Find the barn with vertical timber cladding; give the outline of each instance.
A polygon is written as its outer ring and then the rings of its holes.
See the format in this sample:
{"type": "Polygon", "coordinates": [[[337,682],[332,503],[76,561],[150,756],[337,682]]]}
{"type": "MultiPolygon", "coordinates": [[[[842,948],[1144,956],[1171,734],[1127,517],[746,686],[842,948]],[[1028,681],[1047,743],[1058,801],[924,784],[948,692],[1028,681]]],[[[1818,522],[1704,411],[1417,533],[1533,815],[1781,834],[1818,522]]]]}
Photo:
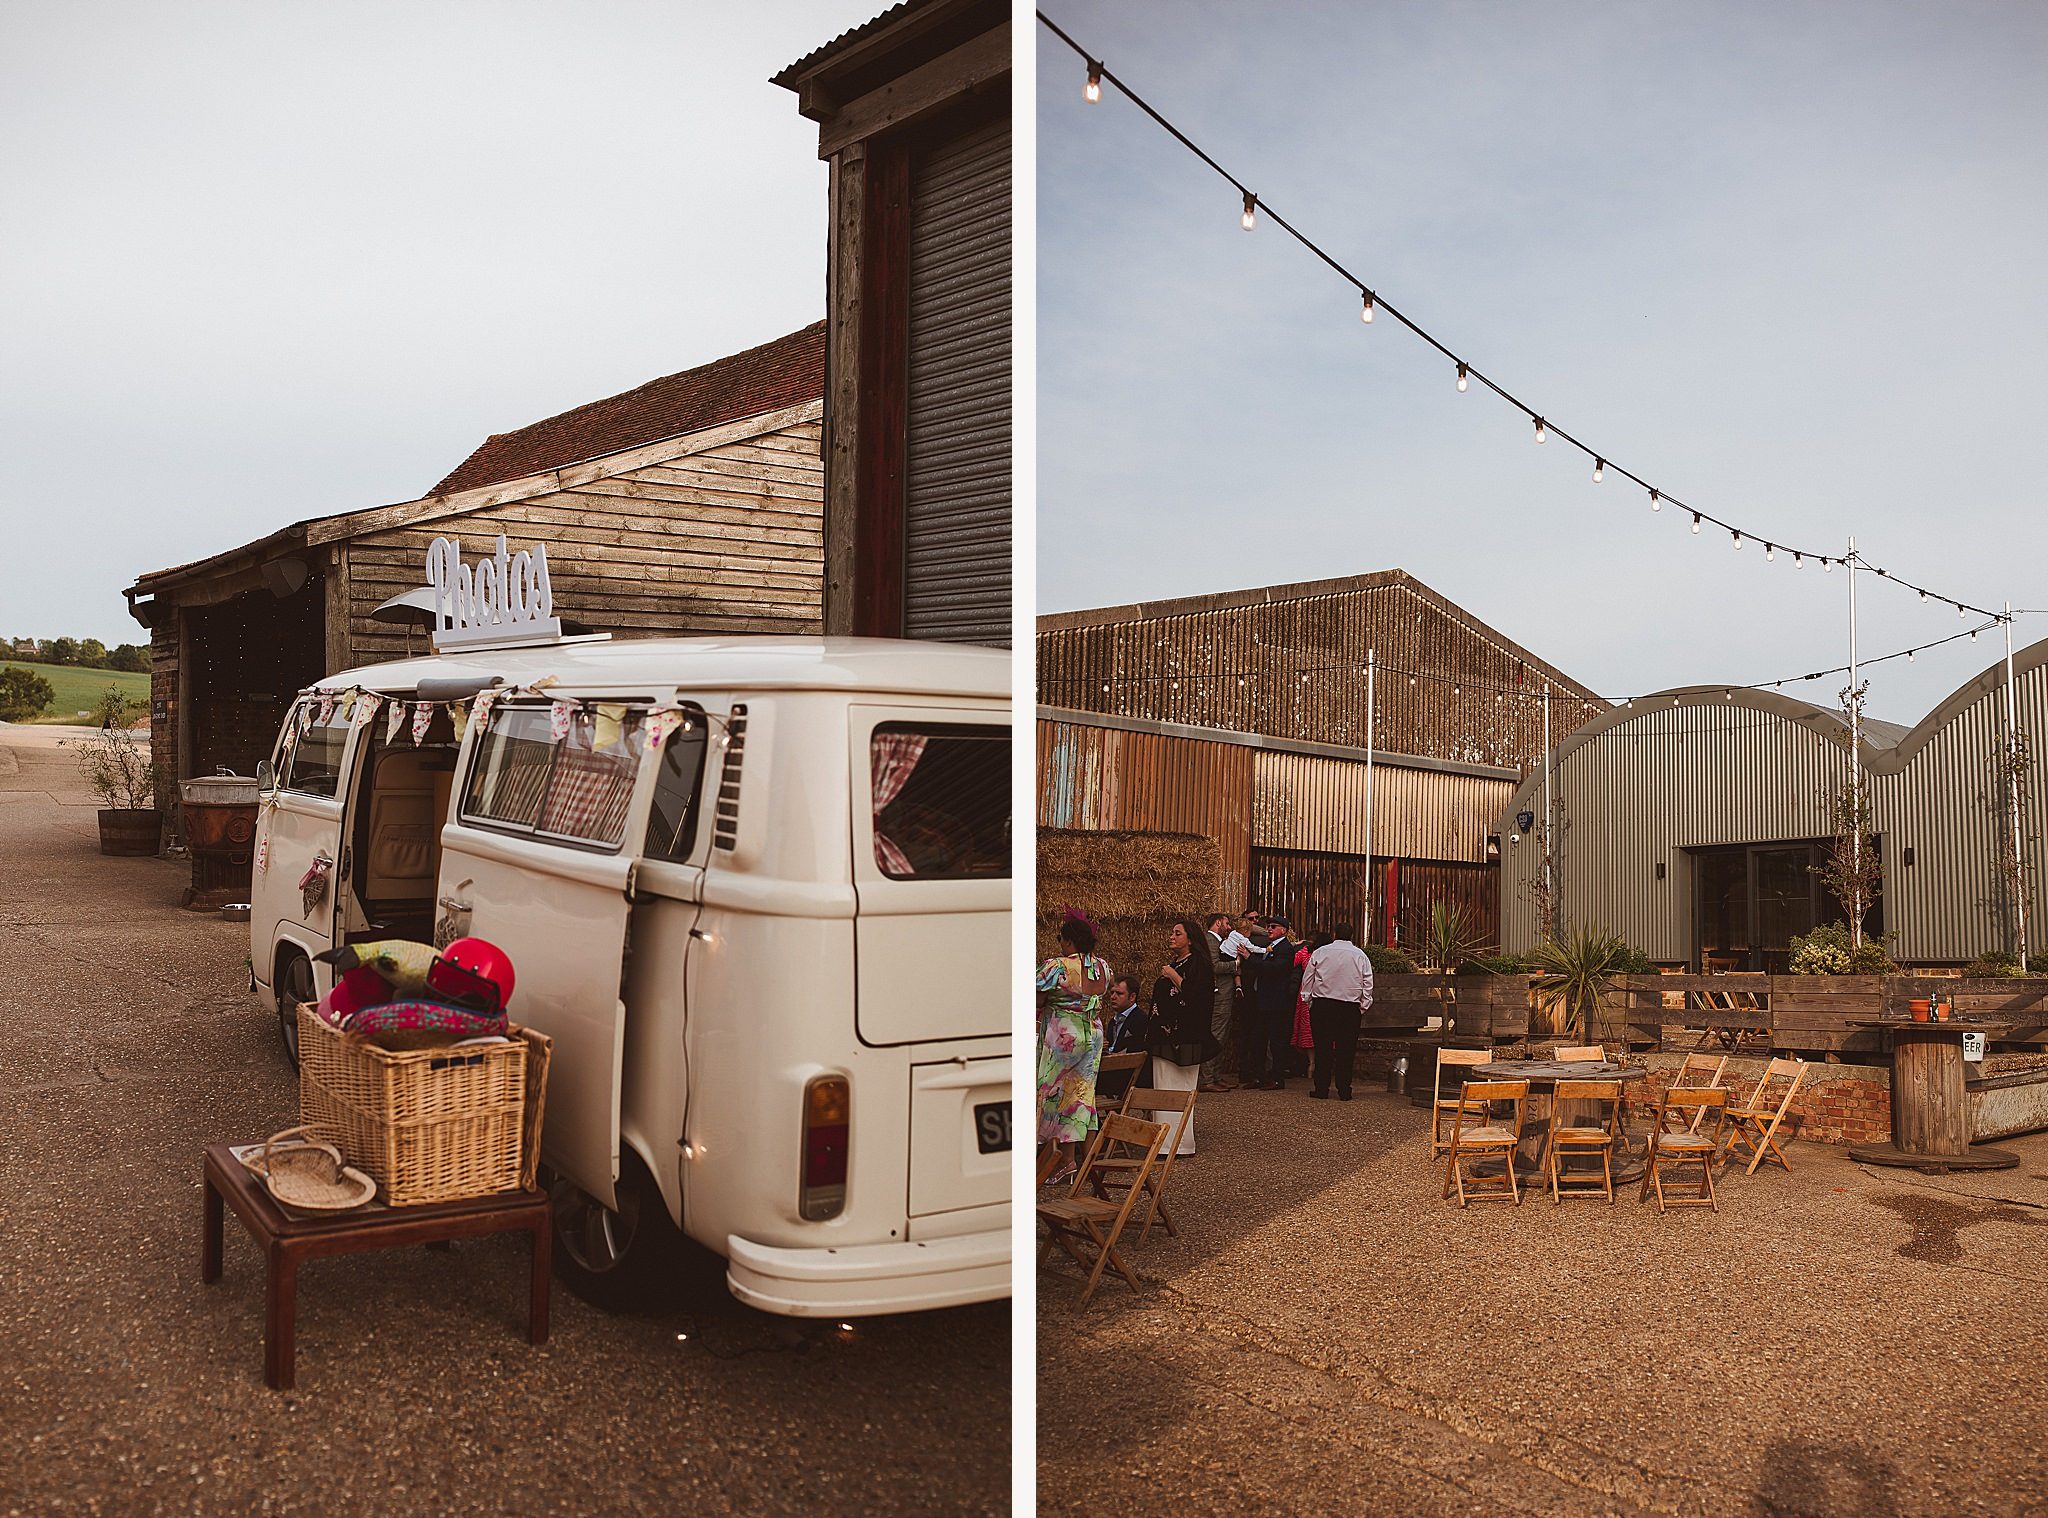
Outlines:
{"type": "Polygon", "coordinates": [[[1543,692],[1549,692],[1552,735],[1570,732],[1608,707],[1592,691],[1398,569],[1373,574],[1044,616],[1037,623],[1037,820],[1040,828],[1193,833],[1219,843],[1224,901],[1188,906],[1284,910],[1298,927],[1350,926],[1380,943],[1409,943],[1436,901],[1457,902],[1489,943],[1500,940],[1499,817],[1523,776],[1541,760],[1543,692]],[[1373,659],[1371,837],[1367,842],[1367,659],[1373,659]]]}
{"type": "Polygon", "coordinates": [[[176,780],[227,768],[246,775],[269,753],[293,694],[326,674],[425,650],[432,605],[426,591],[426,549],[437,536],[458,540],[465,562],[488,558],[502,533],[513,551],[545,545],[556,605],[567,630],[615,634],[817,633],[822,627],[824,322],[770,342],[489,438],[419,499],[302,521],[196,562],[144,574],[126,592],[131,610],[152,636],[152,742],[168,802],[176,801],[176,780]]]}

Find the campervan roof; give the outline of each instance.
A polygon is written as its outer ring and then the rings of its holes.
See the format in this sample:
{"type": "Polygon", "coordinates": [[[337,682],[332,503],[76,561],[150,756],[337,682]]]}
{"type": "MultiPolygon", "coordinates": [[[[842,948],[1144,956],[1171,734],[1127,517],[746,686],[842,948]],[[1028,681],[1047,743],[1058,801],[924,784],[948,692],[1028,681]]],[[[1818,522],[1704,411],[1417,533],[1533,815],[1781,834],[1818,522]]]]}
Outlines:
{"type": "Polygon", "coordinates": [[[998,698],[1011,692],[1011,657],[1007,650],[959,644],[864,638],[759,636],[566,641],[510,648],[471,650],[371,665],[325,677],[312,688],[329,690],[412,691],[423,681],[475,680],[480,688],[496,682],[521,688],[552,675],[555,689],[615,692],[654,691],[683,687],[848,691],[998,698]]]}

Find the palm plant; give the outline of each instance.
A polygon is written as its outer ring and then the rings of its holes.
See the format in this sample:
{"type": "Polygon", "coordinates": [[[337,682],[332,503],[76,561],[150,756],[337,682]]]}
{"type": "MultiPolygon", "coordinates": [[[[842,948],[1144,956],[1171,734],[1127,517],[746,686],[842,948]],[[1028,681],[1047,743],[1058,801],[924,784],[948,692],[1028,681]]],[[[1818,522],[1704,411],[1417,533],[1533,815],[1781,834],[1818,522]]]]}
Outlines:
{"type": "Polygon", "coordinates": [[[1527,958],[1537,974],[1532,986],[1546,1005],[1562,1006],[1568,1018],[1576,1023],[1580,1041],[1591,1043],[1596,1017],[1609,989],[1609,977],[1633,964],[1633,954],[1623,937],[1582,925],[1538,944],[1527,958]]]}
{"type": "Polygon", "coordinates": [[[1428,967],[1448,974],[1454,972],[1462,962],[1485,952],[1491,947],[1479,932],[1468,910],[1461,904],[1439,897],[1431,903],[1415,948],[1420,959],[1428,967]]]}

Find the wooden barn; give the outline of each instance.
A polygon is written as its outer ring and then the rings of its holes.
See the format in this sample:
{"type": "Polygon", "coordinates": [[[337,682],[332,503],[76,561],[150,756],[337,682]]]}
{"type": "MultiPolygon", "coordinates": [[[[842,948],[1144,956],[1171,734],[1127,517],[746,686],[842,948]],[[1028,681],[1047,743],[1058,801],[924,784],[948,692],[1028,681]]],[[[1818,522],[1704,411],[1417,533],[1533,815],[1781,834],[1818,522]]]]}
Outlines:
{"type": "Polygon", "coordinates": [[[819,125],[819,154],[829,167],[825,622],[828,632],[1008,645],[1011,640],[1011,11],[1005,0],[906,0],[783,69],[772,82],[795,92],[799,112],[819,125]]]}
{"type": "Polygon", "coordinates": [[[1606,707],[1594,693],[1398,569],[1374,574],[1040,617],[1037,638],[1039,721],[1037,812],[1040,827],[1194,833],[1218,841],[1226,901],[1189,904],[1190,910],[1284,909],[1299,925],[1359,928],[1374,942],[1410,942],[1434,902],[1455,902],[1490,943],[1498,941],[1501,919],[1498,818],[1543,748],[1542,703],[1548,690],[1553,734],[1572,730],[1606,707]],[[1371,784],[1367,785],[1368,660],[1373,663],[1371,784]]]}
{"type": "Polygon", "coordinates": [[[457,538],[466,558],[486,558],[502,533],[514,548],[545,544],[559,615],[579,629],[623,636],[688,633],[816,633],[821,627],[823,560],[821,431],[826,328],[819,322],[769,343],[487,439],[432,489],[416,500],[292,523],[267,537],[189,564],[144,574],[124,594],[152,639],[152,742],[168,799],[178,778],[210,774],[220,765],[247,775],[268,754],[293,693],[327,673],[425,650],[425,553],[434,537],[457,538]]]}

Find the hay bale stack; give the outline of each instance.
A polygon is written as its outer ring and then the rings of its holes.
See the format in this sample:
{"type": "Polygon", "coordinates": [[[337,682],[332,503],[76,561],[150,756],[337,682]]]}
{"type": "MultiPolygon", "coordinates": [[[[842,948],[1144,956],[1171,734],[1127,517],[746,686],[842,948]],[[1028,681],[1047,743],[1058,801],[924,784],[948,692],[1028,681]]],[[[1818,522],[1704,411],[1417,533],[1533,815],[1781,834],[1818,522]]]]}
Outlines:
{"type": "Polygon", "coordinates": [[[1038,837],[1038,917],[1036,937],[1040,961],[1061,952],[1056,934],[1067,906],[1085,909],[1102,929],[1098,950],[1116,972],[1134,974],[1139,997],[1149,1004],[1151,984],[1166,956],[1166,939],[1173,918],[1183,915],[1201,920],[1218,905],[1221,878],[1220,851],[1215,840],[1197,835],[1126,831],[1040,830],[1038,837]]]}

